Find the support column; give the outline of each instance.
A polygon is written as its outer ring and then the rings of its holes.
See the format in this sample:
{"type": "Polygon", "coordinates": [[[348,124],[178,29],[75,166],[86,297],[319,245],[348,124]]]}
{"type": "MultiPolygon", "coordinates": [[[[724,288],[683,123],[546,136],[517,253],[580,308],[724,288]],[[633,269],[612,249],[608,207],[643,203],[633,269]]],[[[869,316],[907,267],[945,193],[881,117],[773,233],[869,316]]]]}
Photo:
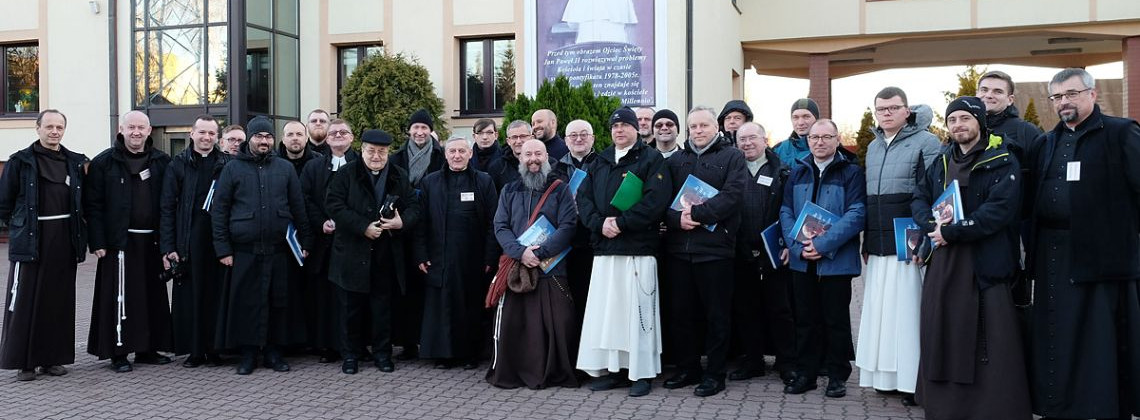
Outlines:
{"type": "Polygon", "coordinates": [[[1122,39],[1123,83],[1123,115],[1133,119],[1140,119],[1140,35],[1122,39]]]}
{"type": "MultiPolygon", "coordinates": [[[[831,105],[831,82],[829,66],[829,54],[810,54],[808,58],[809,90],[808,97],[814,100],[819,107],[821,118],[832,118],[831,105]]],[[[1136,50],[1140,55],[1140,45],[1136,50]]],[[[1139,64],[1136,68],[1140,68],[1139,64]]]]}

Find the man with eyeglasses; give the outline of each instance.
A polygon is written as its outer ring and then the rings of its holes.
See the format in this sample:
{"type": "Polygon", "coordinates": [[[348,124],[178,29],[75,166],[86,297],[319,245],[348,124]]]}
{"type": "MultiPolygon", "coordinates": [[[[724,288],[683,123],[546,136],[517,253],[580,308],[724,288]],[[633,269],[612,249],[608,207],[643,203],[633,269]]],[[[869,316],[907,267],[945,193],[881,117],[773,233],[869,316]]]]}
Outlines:
{"type": "MultiPolygon", "coordinates": [[[[593,250],[590,243],[590,231],[579,219],[577,228],[571,242],[571,249],[566,258],[569,283],[568,287],[574,302],[576,320],[580,320],[584,317],[593,259],[593,250]]],[[[595,140],[592,125],[585,120],[574,120],[567,124],[565,137],[570,152],[558,161],[556,172],[565,177],[567,183],[577,169],[590,173],[590,165],[598,158],[593,148],[595,140]]],[[[571,354],[576,357],[582,323],[577,322],[571,335],[571,354]]]]}
{"type": "Polygon", "coordinates": [[[902,403],[909,406],[914,405],[919,356],[919,310],[922,288],[922,273],[919,266],[908,261],[899,261],[896,255],[894,219],[911,217],[910,205],[917,180],[940,153],[941,144],[938,138],[927,129],[932,119],[932,110],[926,105],[908,106],[906,93],[898,87],[886,87],[875,95],[874,112],[879,124],[874,130],[876,138],[869,144],[865,158],[866,172],[866,225],[863,254],[866,263],[864,294],[855,365],[860,369],[860,387],[873,387],[876,391],[905,393],[902,403]]]}
{"type": "Polygon", "coordinates": [[[311,111],[308,115],[306,126],[309,139],[309,146],[313,151],[326,156],[330,153],[330,147],[326,142],[329,133],[330,125],[330,116],[327,111],[318,108],[311,111]]]}
{"type": "Polygon", "coordinates": [[[654,147],[667,159],[681,149],[681,144],[678,140],[680,127],[678,116],[672,111],[668,109],[663,109],[656,112],[653,116],[653,135],[649,142],[650,145],[654,147]]]}
{"type": "Polygon", "coordinates": [[[1055,75],[1049,84],[1049,99],[1061,121],[1037,140],[1028,153],[1026,165],[1032,167],[1025,199],[1032,231],[1026,244],[1026,268],[1035,282],[1029,346],[1031,387],[1034,413],[1049,418],[1127,418],[1140,413],[1140,257],[1140,167],[1140,127],[1135,120],[1104,115],[1096,102],[1099,96],[1093,76],[1081,68],[1066,68],[1055,75]]]}
{"type": "Polygon", "coordinates": [[[157,279],[163,267],[158,245],[159,209],[163,180],[171,157],[153,146],[150,119],[145,113],[135,110],[121,116],[118,135],[112,147],[97,155],[90,163],[84,187],[84,210],[87,215],[89,248],[98,259],[92,308],[92,316],[87,351],[101,359],[111,358],[111,370],[121,373],[134,370],[127,359],[128,353],[135,353],[135,364],[166,364],[173,360],[157,352],[172,350],[171,321],[165,284],[157,279]]]}
{"type": "Polygon", "coordinates": [[[491,161],[487,169],[495,183],[496,187],[500,192],[505,185],[520,178],[520,174],[518,170],[519,158],[523,144],[527,141],[534,138],[529,124],[521,120],[516,120],[509,123],[506,132],[506,141],[501,158],[496,161],[491,161]]]}
{"type": "MultiPolygon", "coordinates": [[[[308,333],[308,345],[318,354],[320,363],[333,363],[339,358],[339,327],[334,286],[328,281],[329,256],[336,225],[325,206],[325,198],[329,182],[339,169],[349,162],[359,159],[359,154],[350,148],[354,138],[349,123],[341,119],[333,119],[327,123],[327,136],[323,144],[328,147],[328,153],[320,158],[310,160],[305,166],[301,175],[301,188],[305,201],[311,235],[315,239],[304,267],[308,280],[304,285],[305,316],[308,333]]],[[[369,352],[361,352],[363,356],[369,352]]]]}
{"type": "Polygon", "coordinates": [[[250,138],[237,157],[223,168],[218,179],[211,207],[214,247],[220,262],[231,268],[231,275],[224,279],[217,344],[219,348],[239,350],[242,358],[235,372],[239,375],[250,375],[255,368],[258,350],[264,351],[263,365],[278,372],[290,371],[290,366],[282,356],[286,346],[304,342],[304,325],[293,312],[301,312],[290,304],[296,291],[289,286],[288,267],[297,265],[286,241],[287,225],[294,224],[303,258],[311,246],[306,209],[299,180],[289,163],[271,151],[275,138],[272,121],[260,115],[248,123],[250,138]]]}
{"type": "Polygon", "coordinates": [[[852,371],[850,361],[853,354],[850,320],[851,279],[861,273],[859,258],[860,235],[865,223],[866,184],[862,168],[838,152],[842,139],[832,120],[820,119],[809,128],[808,139],[811,155],[802,159],[799,166],[794,167],[784,187],[784,195],[780,213],[780,225],[789,253],[789,267],[793,271],[792,276],[796,330],[797,372],[794,380],[783,389],[785,394],[801,394],[817,388],[817,377],[822,366],[827,368],[829,379],[825,395],[834,399],[846,396],[846,382],[852,371]],[[806,235],[792,229],[808,201],[839,217],[824,230],[806,235]]]}
{"type": "Polygon", "coordinates": [[[652,140],[653,134],[653,117],[655,113],[654,109],[652,107],[645,106],[641,107],[638,107],[635,112],[638,120],[638,131],[639,139],[649,144],[652,140]]]}
{"type": "Polygon", "coordinates": [[[225,153],[231,155],[235,155],[237,154],[242,143],[246,142],[246,134],[243,127],[234,123],[222,129],[222,136],[219,142],[219,148],[225,153]]]}
{"type": "Polygon", "coordinates": [[[488,172],[492,163],[500,159],[504,153],[504,149],[510,149],[506,146],[499,147],[498,138],[498,130],[494,120],[487,118],[483,118],[476,121],[473,127],[473,132],[474,144],[470,164],[472,168],[484,172],[488,172]]]}
{"type": "MultiPolygon", "coordinates": [[[[1014,104],[1014,93],[1015,85],[1010,76],[1002,71],[989,71],[982,75],[978,82],[977,95],[985,104],[987,115],[986,122],[988,131],[1003,138],[1003,143],[1020,162],[1025,160],[1024,151],[1028,149],[1030,145],[1043,131],[1033,124],[1022,119],[1017,108],[1014,104]]],[[[1023,172],[1027,172],[1028,168],[1022,167],[1023,172]]]]}

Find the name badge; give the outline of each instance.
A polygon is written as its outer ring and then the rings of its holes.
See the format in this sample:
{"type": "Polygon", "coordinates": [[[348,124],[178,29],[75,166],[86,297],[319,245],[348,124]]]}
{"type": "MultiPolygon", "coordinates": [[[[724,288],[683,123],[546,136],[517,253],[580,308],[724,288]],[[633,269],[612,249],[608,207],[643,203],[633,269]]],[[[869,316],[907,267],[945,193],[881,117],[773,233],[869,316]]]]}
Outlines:
{"type": "Polygon", "coordinates": [[[1076,181],[1080,181],[1080,172],[1081,162],[1077,161],[1068,162],[1066,170],[1066,180],[1071,182],[1076,181]]]}
{"type": "Polygon", "coordinates": [[[758,175],[757,183],[765,186],[769,186],[770,187],[773,181],[773,178],[768,176],[762,175],[758,175]]]}
{"type": "Polygon", "coordinates": [[[143,169],[139,174],[140,178],[145,181],[145,180],[149,179],[151,175],[148,167],[147,169],[143,169]]]}
{"type": "Polygon", "coordinates": [[[471,202],[475,200],[474,192],[461,192],[460,194],[460,198],[461,202],[471,202]]]}

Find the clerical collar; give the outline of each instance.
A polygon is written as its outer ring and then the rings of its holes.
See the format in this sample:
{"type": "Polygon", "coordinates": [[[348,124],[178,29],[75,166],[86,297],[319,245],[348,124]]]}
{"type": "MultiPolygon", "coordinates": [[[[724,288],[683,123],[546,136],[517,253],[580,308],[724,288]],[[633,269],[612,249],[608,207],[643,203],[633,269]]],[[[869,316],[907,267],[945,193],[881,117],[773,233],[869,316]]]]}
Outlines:
{"type": "Polygon", "coordinates": [[[332,171],[336,171],[342,166],[347,163],[345,156],[336,156],[331,156],[331,161],[332,171]]]}

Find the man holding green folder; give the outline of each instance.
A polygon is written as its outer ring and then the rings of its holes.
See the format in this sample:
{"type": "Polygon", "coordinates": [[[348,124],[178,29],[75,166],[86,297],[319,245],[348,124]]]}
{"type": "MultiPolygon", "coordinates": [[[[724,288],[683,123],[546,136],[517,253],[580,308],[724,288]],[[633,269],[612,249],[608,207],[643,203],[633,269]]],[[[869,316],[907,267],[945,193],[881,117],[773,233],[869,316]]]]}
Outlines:
{"type": "Polygon", "coordinates": [[[590,231],[595,256],[578,354],[577,368],[595,377],[605,376],[590,385],[590,390],[599,391],[631,386],[630,396],[644,396],[650,392],[652,379],[661,372],[661,340],[656,257],[659,238],[658,225],[670,200],[671,182],[665,171],[664,160],[659,152],[638,139],[636,114],[631,108],[623,107],[613,112],[609,120],[613,145],[602,151],[588,169],[589,174],[576,195],[580,220],[590,231]]]}

